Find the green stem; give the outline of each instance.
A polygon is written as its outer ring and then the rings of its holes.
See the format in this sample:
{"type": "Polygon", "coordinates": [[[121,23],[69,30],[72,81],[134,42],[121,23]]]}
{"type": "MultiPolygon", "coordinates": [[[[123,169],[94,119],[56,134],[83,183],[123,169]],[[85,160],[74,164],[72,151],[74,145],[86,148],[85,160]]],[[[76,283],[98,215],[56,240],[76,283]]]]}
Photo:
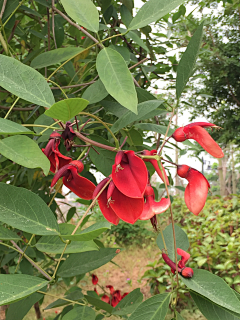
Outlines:
{"type": "Polygon", "coordinates": [[[48,205],[48,207],[50,207],[58,192],[61,188],[63,186],[63,182],[62,181],[59,185],[59,186],[55,192],[51,200],[48,205]]]}
{"type": "Polygon", "coordinates": [[[25,0],[22,0],[16,8],[11,14],[8,18],[3,25],[3,29],[5,26],[11,18],[22,4],[25,0]]]}
{"type": "Polygon", "coordinates": [[[41,135],[50,128],[50,129],[56,124],[62,121],[60,120],[57,121],[53,123],[53,124],[49,126],[39,133],[41,135]]]}
{"type": "MultiPolygon", "coordinates": [[[[172,110],[172,114],[170,119],[169,122],[166,133],[165,134],[162,144],[160,148],[160,151],[157,153],[160,154],[166,142],[167,135],[169,131],[170,127],[175,111],[175,106],[172,110]]],[[[178,106],[179,100],[177,100],[177,104],[176,109],[178,106]]]]}
{"type": "Polygon", "coordinates": [[[85,305],[85,304],[75,301],[61,297],[48,293],[41,291],[36,291],[39,293],[53,297],[57,299],[60,299],[66,301],[70,303],[72,303],[80,305],[85,305]]]}
{"type": "Polygon", "coordinates": [[[4,118],[5,119],[7,119],[8,115],[9,115],[13,108],[16,104],[20,98],[19,96],[14,102],[8,111],[4,118]]]}
{"type": "Polygon", "coordinates": [[[55,82],[49,79],[45,78],[46,80],[52,83],[58,87],[66,98],[67,100],[68,98],[68,97],[62,88],[55,82]]]}
{"type": "Polygon", "coordinates": [[[101,119],[94,115],[86,112],[81,112],[78,114],[81,114],[86,115],[95,119],[98,121],[106,128],[113,138],[114,139],[116,148],[119,149],[119,143],[117,139],[111,130],[106,124],[106,123],[101,120],[101,119]]]}
{"type": "Polygon", "coordinates": [[[71,242],[70,240],[66,240],[66,243],[62,253],[61,254],[60,258],[59,259],[58,263],[56,267],[53,275],[52,277],[54,280],[58,269],[64,253],[65,253],[65,252],[67,248],[68,244],[72,243],[71,242]]]}
{"type": "Polygon", "coordinates": [[[89,147],[88,145],[86,148],[85,147],[83,151],[77,159],[78,160],[79,160],[84,156],[87,151],[89,147]]]}
{"type": "Polygon", "coordinates": [[[26,246],[26,247],[22,255],[20,255],[20,257],[14,273],[18,272],[17,271],[21,261],[24,256],[27,249],[30,245],[35,235],[36,234],[33,234],[30,239],[26,246]]]}
{"type": "MultiPolygon", "coordinates": [[[[41,127],[49,129],[49,128],[54,129],[60,129],[57,127],[58,128],[53,128],[51,124],[51,126],[42,125],[32,124],[22,124],[22,126],[27,127],[41,127]]],[[[59,120],[58,122],[60,122],[59,120]]]]}

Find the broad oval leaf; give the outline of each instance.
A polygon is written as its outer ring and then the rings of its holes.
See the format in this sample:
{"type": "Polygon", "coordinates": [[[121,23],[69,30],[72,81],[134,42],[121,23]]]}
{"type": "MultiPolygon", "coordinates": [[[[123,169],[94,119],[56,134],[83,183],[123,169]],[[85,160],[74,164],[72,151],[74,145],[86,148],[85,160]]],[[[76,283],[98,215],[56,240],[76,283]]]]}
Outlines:
{"type": "Polygon", "coordinates": [[[18,241],[22,239],[17,235],[17,234],[10,230],[2,226],[0,226],[0,240],[6,240],[10,241],[11,240],[18,241]]]}
{"type": "Polygon", "coordinates": [[[184,319],[177,311],[176,314],[176,320],[184,320],[184,319]]]}
{"type": "Polygon", "coordinates": [[[220,306],[216,304],[202,296],[192,291],[191,290],[190,294],[199,309],[204,316],[209,320],[217,320],[221,319],[234,320],[239,320],[240,318],[240,314],[236,313],[235,313],[220,306]]]}
{"type": "MultiPolygon", "coordinates": [[[[165,134],[167,130],[167,126],[165,126],[149,123],[139,123],[133,126],[140,129],[144,131],[150,131],[159,133],[165,135],[165,134]]],[[[176,130],[174,130],[170,128],[168,132],[167,136],[171,136],[174,132],[176,130]]]]}
{"type": "Polygon", "coordinates": [[[72,231],[76,228],[75,227],[74,225],[65,224],[65,225],[68,229],[68,231],[67,235],[65,231],[63,234],[62,230],[63,231],[61,227],[60,230],[63,238],[75,241],[89,241],[94,239],[108,229],[111,229],[111,225],[109,222],[105,221],[101,222],[98,222],[85,229],[82,232],[81,229],[77,230],[77,232],[73,235],[71,235],[72,231]]]}
{"type": "Polygon", "coordinates": [[[47,82],[41,74],[32,68],[28,66],[13,58],[2,55],[0,55],[0,86],[7,90],[13,94],[25,100],[44,107],[50,108],[55,101],[51,90],[47,82]]]}
{"type": "Polygon", "coordinates": [[[86,298],[89,303],[90,304],[100,309],[107,311],[108,313],[112,313],[113,307],[107,303],[101,300],[99,299],[101,298],[96,298],[92,296],[88,295],[83,296],[86,298]]]}
{"type": "Polygon", "coordinates": [[[129,320],[156,320],[165,319],[168,310],[170,299],[170,293],[162,293],[164,294],[159,294],[152,297],[146,300],[137,307],[137,309],[133,312],[129,318],[129,320]]]}
{"type": "Polygon", "coordinates": [[[43,235],[54,235],[58,234],[58,225],[54,216],[51,210],[41,198],[34,193],[26,189],[9,185],[4,183],[0,183],[0,221],[8,224],[13,227],[32,234],[43,235]]]}
{"type": "Polygon", "coordinates": [[[123,106],[128,109],[137,114],[137,96],[131,73],[128,69],[124,59],[117,51],[110,48],[105,48],[98,54],[97,58],[96,65],[99,76],[109,94],[119,102],[123,106]]]}
{"type": "Polygon", "coordinates": [[[47,157],[43,153],[36,143],[33,140],[26,136],[16,135],[18,136],[13,136],[0,140],[0,152],[2,155],[16,163],[28,168],[42,168],[45,175],[48,175],[50,167],[50,163],[47,157]]]}
{"type": "Polygon", "coordinates": [[[0,295],[1,297],[0,306],[15,302],[28,296],[34,292],[38,291],[39,290],[48,284],[48,281],[42,279],[34,276],[32,276],[21,274],[0,274],[0,295]]]}
{"type": "Polygon", "coordinates": [[[64,262],[63,263],[59,269],[58,274],[58,276],[63,277],[70,277],[86,273],[95,269],[96,269],[110,261],[120,252],[120,249],[114,248],[102,248],[98,251],[93,254],[92,252],[88,252],[73,254],[64,262]]]}
{"type": "Polygon", "coordinates": [[[118,131],[127,125],[135,121],[139,121],[141,119],[146,115],[160,106],[164,101],[156,100],[151,100],[140,103],[137,107],[138,113],[137,115],[130,111],[129,111],[116,121],[112,127],[111,128],[112,132],[116,132],[118,131]]]}
{"type": "Polygon", "coordinates": [[[35,133],[31,131],[25,127],[19,124],[14,122],[7,119],[0,118],[0,134],[3,135],[8,135],[25,134],[33,134],[35,133]]]}
{"type": "MultiPolygon", "coordinates": [[[[57,236],[44,236],[37,242],[36,247],[39,251],[54,254],[60,254],[62,253],[65,246],[65,243],[57,236]]],[[[98,246],[93,242],[95,241],[80,241],[82,242],[76,241],[72,241],[67,247],[65,251],[66,254],[73,253],[85,252],[96,251],[98,250],[98,246]]]]}
{"type": "MultiPolygon", "coordinates": [[[[167,247],[168,255],[172,261],[176,261],[175,260],[174,241],[172,228],[172,224],[171,224],[167,226],[163,232],[163,234],[165,241],[167,247]]],[[[181,248],[185,251],[187,251],[189,247],[189,243],[187,235],[180,227],[175,224],[174,225],[175,229],[176,241],[177,248],[181,248]]],[[[160,233],[157,238],[157,244],[160,249],[160,250],[164,249],[164,244],[160,233]]]]}
{"type": "Polygon", "coordinates": [[[41,68],[60,63],[67,60],[84,50],[82,48],[74,47],[67,47],[65,48],[60,48],[49,51],[42,53],[32,60],[31,65],[32,68],[41,68]]]}
{"type": "Polygon", "coordinates": [[[171,11],[184,2],[184,0],[149,0],[143,5],[137,13],[137,14],[132,20],[128,28],[128,30],[132,30],[141,28],[151,23],[156,21],[164,16],[171,11]]]}
{"type": "Polygon", "coordinates": [[[45,111],[45,114],[50,117],[58,119],[64,121],[68,121],[86,108],[89,102],[89,101],[86,100],[81,98],[72,98],[68,99],[62,100],[56,103],[49,109],[45,111]]]}
{"type": "Polygon", "coordinates": [[[188,80],[192,73],[194,66],[196,62],[201,43],[202,39],[204,22],[202,22],[192,37],[188,45],[186,50],[182,56],[177,68],[176,89],[177,98],[179,98],[184,89],[186,84],[187,84],[188,80]]]}
{"type": "Polygon", "coordinates": [[[99,31],[99,16],[98,11],[96,7],[91,0],[61,0],[62,4],[65,10],[70,17],[80,25],[96,33],[99,31]]]}
{"type": "Polygon", "coordinates": [[[188,288],[196,292],[217,304],[236,313],[240,313],[240,302],[232,290],[223,279],[205,270],[201,269],[193,269],[194,273],[193,278],[189,279],[182,277],[180,278],[188,288]]]}
{"type": "MultiPolygon", "coordinates": [[[[65,296],[63,297],[66,299],[72,300],[73,301],[77,301],[83,298],[84,296],[81,289],[79,288],[75,288],[77,289],[65,296]]],[[[46,310],[62,306],[69,304],[69,302],[60,298],[53,302],[48,305],[44,310],[46,310]]]]}
{"type": "Polygon", "coordinates": [[[100,79],[98,80],[87,88],[84,92],[82,96],[82,98],[88,100],[90,105],[98,102],[104,99],[108,94],[101,80],[100,79]]]}
{"type": "Polygon", "coordinates": [[[138,306],[142,301],[143,299],[143,295],[140,290],[140,288],[137,288],[131,292],[121,300],[118,304],[114,309],[112,313],[118,315],[124,315],[131,314],[138,306]]]}
{"type": "Polygon", "coordinates": [[[91,308],[87,306],[79,306],[75,308],[74,308],[62,317],[62,320],[77,320],[81,319],[88,320],[95,320],[96,315],[94,310],[91,308]]]}

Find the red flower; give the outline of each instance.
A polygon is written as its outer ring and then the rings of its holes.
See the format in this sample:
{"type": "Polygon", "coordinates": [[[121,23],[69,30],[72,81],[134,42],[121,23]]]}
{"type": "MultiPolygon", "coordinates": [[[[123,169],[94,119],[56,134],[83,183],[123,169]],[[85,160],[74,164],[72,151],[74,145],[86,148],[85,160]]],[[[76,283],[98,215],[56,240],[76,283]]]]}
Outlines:
{"type": "MultiPolygon", "coordinates": [[[[143,198],[132,198],[128,197],[118,190],[113,181],[111,181],[109,185],[105,189],[98,198],[98,203],[101,211],[106,219],[111,223],[117,225],[120,219],[128,223],[133,224],[138,220],[142,212],[143,208],[144,202],[143,198]]],[[[96,188],[93,194],[93,199],[94,199],[110,178],[105,178],[96,188]]]]}
{"type": "Polygon", "coordinates": [[[61,136],[64,140],[64,144],[66,148],[67,151],[71,150],[72,144],[72,142],[74,138],[76,135],[71,125],[72,124],[69,120],[68,122],[67,120],[65,129],[61,136]]]}
{"type": "Polygon", "coordinates": [[[111,296],[114,292],[114,289],[112,285],[107,285],[106,288],[108,288],[110,291],[111,296]]]}
{"type": "MultiPolygon", "coordinates": [[[[158,161],[154,159],[148,159],[144,158],[143,160],[146,162],[150,162],[152,164],[159,176],[162,180],[164,183],[163,173],[165,177],[166,184],[169,185],[169,182],[168,177],[164,168],[161,163],[162,162],[159,162],[161,166],[161,170],[159,167],[158,161]]],[[[157,154],[157,150],[153,150],[149,151],[148,150],[144,150],[143,153],[143,155],[152,156],[157,154]]]]}
{"type": "Polygon", "coordinates": [[[177,174],[181,177],[187,179],[189,183],[186,188],[185,191],[185,202],[188,208],[193,214],[197,215],[200,213],[204,206],[207,198],[208,190],[210,187],[208,180],[204,177],[204,175],[195,169],[192,168],[186,165],[178,165],[177,168],[177,174]]]}
{"type": "Polygon", "coordinates": [[[115,296],[113,296],[111,302],[112,307],[116,307],[119,302],[118,298],[115,296]]]}
{"type": "Polygon", "coordinates": [[[115,290],[112,294],[112,296],[117,298],[119,302],[121,299],[121,294],[120,290],[115,290]]]}
{"type": "Polygon", "coordinates": [[[151,185],[147,185],[147,187],[144,194],[145,203],[144,204],[143,211],[140,217],[138,218],[141,220],[146,220],[150,219],[157,214],[163,213],[164,212],[169,208],[170,204],[170,200],[165,198],[162,198],[160,202],[155,202],[154,199],[155,197],[153,187],[152,189],[151,185]]]}
{"type": "Polygon", "coordinates": [[[196,122],[187,125],[183,127],[176,129],[172,136],[177,142],[182,142],[188,139],[193,139],[199,143],[206,151],[214,157],[218,158],[222,158],[224,155],[222,150],[217,143],[216,143],[205,129],[202,128],[207,127],[213,127],[217,128],[217,126],[211,123],[201,122],[196,122]]]}
{"type": "Polygon", "coordinates": [[[50,171],[54,173],[64,166],[71,162],[72,160],[71,158],[63,155],[59,152],[58,147],[60,143],[61,136],[59,133],[55,132],[53,132],[50,136],[49,141],[45,149],[44,148],[42,149],[43,153],[47,156],[50,161],[51,165],[50,167],[50,171]]]}
{"type": "Polygon", "coordinates": [[[92,274],[92,281],[93,285],[97,285],[98,281],[98,277],[96,275],[92,274]]]}
{"type": "Polygon", "coordinates": [[[112,167],[112,178],[115,185],[119,191],[128,197],[133,198],[142,198],[144,192],[147,184],[148,178],[148,174],[147,169],[142,159],[141,159],[135,155],[134,151],[131,150],[127,151],[119,151],[116,156],[115,163],[112,167]]]}
{"type": "MultiPolygon", "coordinates": [[[[186,278],[190,278],[192,277],[194,273],[192,269],[188,267],[185,266],[185,264],[188,260],[190,258],[190,254],[179,248],[177,248],[177,252],[180,256],[181,254],[181,259],[178,263],[178,271],[182,276],[186,278]]],[[[165,262],[171,267],[171,270],[174,274],[176,270],[176,264],[169,258],[167,254],[163,253],[162,256],[165,262]]]]}
{"type": "Polygon", "coordinates": [[[75,160],[62,167],[55,175],[52,181],[51,186],[52,188],[60,178],[63,177],[63,184],[67,187],[79,197],[83,199],[89,200],[92,199],[92,196],[95,189],[95,185],[90,181],[87,179],[83,177],[78,175],[78,172],[79,173],[83,170],[84,166],[82,162],[77,160],[75,160]]]}
{"type": "Polygon", "coordinates": [[[101,300],[109,304],[110,303],[110,299],[105,293],[101,298],[101,300]]]}

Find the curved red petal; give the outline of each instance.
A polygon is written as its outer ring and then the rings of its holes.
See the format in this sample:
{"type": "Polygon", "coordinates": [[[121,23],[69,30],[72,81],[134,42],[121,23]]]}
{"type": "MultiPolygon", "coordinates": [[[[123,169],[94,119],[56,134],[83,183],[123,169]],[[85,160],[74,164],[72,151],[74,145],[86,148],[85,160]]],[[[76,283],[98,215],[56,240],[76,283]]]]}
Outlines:
{"type": "MultiPolygon", "coordinates": [[[[105,189],[98,198],[98,203],[101,211],[103,215],[109,222],[115,224],[113,225],[117,225],[118,224],[120,219],[119,218],[109,204],[107,198],[107,190],[105,189]]],[[[106,183],[106,182],[105,182],[99,190],[98,193],[106,183]]],[[[107,177],[106,179],[108,179],[107,177]]]]}
{"type": "Polygon", "coordinates": [[[94,199],[97,195],[107,182],[109,180],[108,176],[107,178],[103,179],[96,187],[93,193],[93,195],[92,199],[94,199]]]}
{"type": "Polygon", "coordinates": [[[190,258],[190,254],[183,250],[184,249],[178,248],[177,249],[177,254],[181,256],[181,260],[179,261],[178,266],[181,268],[185,267],[185,265],[189,259],[190,258]]]}
{"type": "Polygon", "coordinates": [[[57,171],[57,173],[55,174],[51,183],[51,187],[52,187],[56,184],[58,180],[64,176],[67,176],[68,177],[70,172],[69,170],[71,166],[72,165],[68,164],[66,165],[57,171]]]}
{"type": "Polygon", "coordinates": [[[191,169],[192,168],[186,165],[177,165],[177,173],[180,177],[185,178],[187,177],[188,173],[191,169]]]}
{"type": "Polygon", "coordinates": [[[160,163],[162,170],[161,172],[161,169],[159,167],[158,161],[153,159],[151,160],[150,161],[150,162],[154,167],[159,176],[162,180],[164,183],[163,173],[165,177],[166,184],[169,185],[169,182],[168,177],[164,168],[161,162],[160,163]]]}
{"type": "Polygon", "coordinates": [[[115,188],[112,194],[112,200],[110,203],[111,208],[112,208],[119,218],[128,223],[133,224],[138,220],[143,210],[144,203],[144,199],[142,198],[132,198],[128,197],[122,193],[116,188],[115,188]]]}
{"type": "Polygon", "coordinates": [[[83,177],[78,175],[76,167],[71,167],[69,168],[72,174],[72,179],[68,181],[67,177],[64,176],[63,178],[63,182],[66,187],[67,187],[79,197],[83,199],[88,200],[92,199],[93,193],[96,187],[92,182],[87,179],[83,177]]]}
{"type": "Polygon", "coordinates": [[[199,143],[206,151],[214,157],[218,158],[222,158],[224,155],[222,150],[219,146],[213,139],[206,130],[199,126],[195,126],[188,129],[187,138],[189,139],[193,139],[199,143]]]}
{"type": "Polygon", "coordinates": [[[188,208],[193,214],[197,215],[200,213],[204,206],[206,201],[208,192],[209,184],[206,178],[198,171],[194,169],[190,169],[186,178],[189,182],[185,190],[185,202],[188,208]]]}
{"type": "Polygon", "coordinates": [[[214,124],[206,122],[193,122],[195,123],[191,123],[185,126],[185,128],[189,127],[188,128],[196,126],[207,127],[219,127],[214,124]]]}
{"type": "Polygon", "coordinates": [[[128,159],[128,163],[122,161],[119,168],[115,163],[112,168],[112,178],[116,187],[124,194],[129,197],[134,198],[141,198],[145,190],[148,180],[148,174],[147,169],[142,159],[135,156],[134,151],[126,151],[125,154],[128,159]]]}
{"type": "Polygon", "coordinates": [[[187,139],[186,135],[184,131],[184,127],[179,127],[181,128],[176,129],[174,133],[173,132],[172,136],[177,142],[182,142],[186,140],[187,139]]]}
{"type": "Polygon", "coordinates": [[[145,204],[144,202],[143,210],[139,218],[141,220],[147,220],[152,218],[155,214],[152,209],[149,199],[151,198],[149,196],[146,200],[145,204]]]}
{"type": "Polygon", "coordinates": [[[109,304],[110,303],[110,299],[107,295],[103,295],[101,298],[101,300],[109,304]]]}
{"type": "Polygon", "coordinates": [[[167,198],[162,198],[159,202],[153,201],[152,202],[152,209],[155,215],[158,214],[160,214],[164,212],[169,208],[171,203],[169,199],[167,198]]]}

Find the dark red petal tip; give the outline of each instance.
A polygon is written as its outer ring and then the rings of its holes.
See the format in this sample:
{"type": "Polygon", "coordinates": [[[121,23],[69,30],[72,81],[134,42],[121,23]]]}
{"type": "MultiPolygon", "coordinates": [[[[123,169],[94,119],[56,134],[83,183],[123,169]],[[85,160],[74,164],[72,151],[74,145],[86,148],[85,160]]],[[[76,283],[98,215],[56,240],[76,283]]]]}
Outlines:
{"type": "Polygon", "coordinates": [[[177,173],[180,177],[185,178],[186,178],[186,177],[188,173],[191,168],[189,166],[185,165],[178,165],[177,168],[177,173]]]}
{"type": "Polygon", "coordinates": [[[50,134],[50,138],[48,139],[55,139],[53,138],[57,139],[60,139],[61,138],[61,134],[58,133],[54,131],[50,134]]]}

